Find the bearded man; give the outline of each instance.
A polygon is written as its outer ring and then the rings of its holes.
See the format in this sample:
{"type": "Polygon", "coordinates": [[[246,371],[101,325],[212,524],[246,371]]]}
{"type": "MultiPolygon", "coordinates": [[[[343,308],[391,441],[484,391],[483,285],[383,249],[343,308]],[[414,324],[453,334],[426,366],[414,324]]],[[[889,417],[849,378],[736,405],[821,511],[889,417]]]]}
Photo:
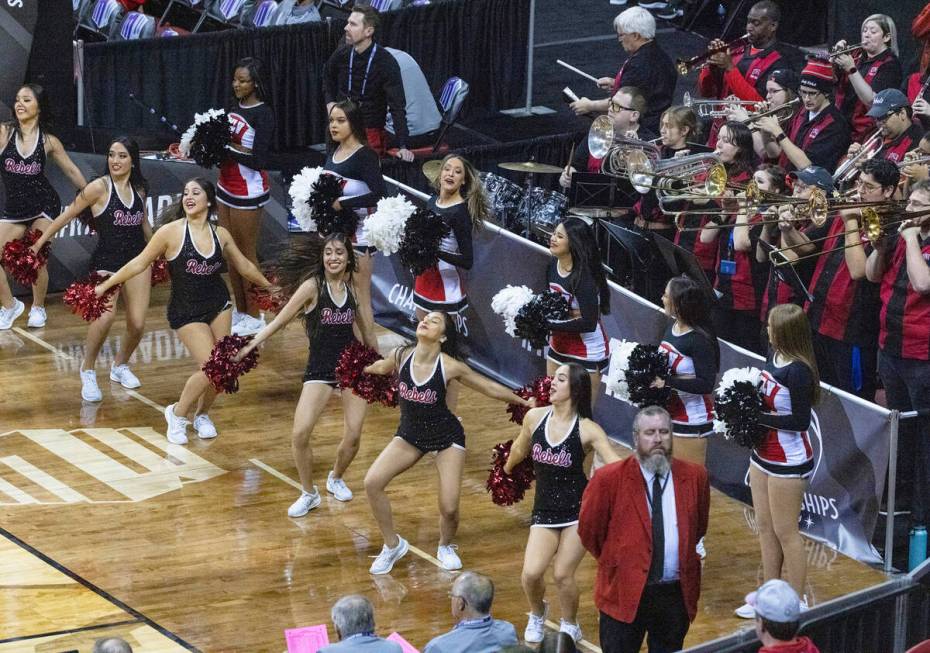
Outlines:
{"type": "Polygon", "coordinates": [[[595,602],[600,614],[600,642],[604,653],[638,653],[645,635],[650,653],[661,653],[681,650],[689,626],[695,617],[700,590],[701,562],[695,548],[707,531],[709,512],[709,485],[706,471],[702,466],[672,458],[671,419],[667,411],[659,406],[649,406],[638,412],[633,423],[634,456],[598,469],[583,494],[578,530],[583,545],[598,561],[595,602]]]}

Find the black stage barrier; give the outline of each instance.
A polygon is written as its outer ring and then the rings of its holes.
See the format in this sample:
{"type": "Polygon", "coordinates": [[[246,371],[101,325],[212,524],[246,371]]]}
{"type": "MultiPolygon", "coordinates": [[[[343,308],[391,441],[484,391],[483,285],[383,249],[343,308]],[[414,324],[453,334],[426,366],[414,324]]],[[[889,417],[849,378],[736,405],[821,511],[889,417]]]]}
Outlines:
{"type": "MultiPolygon", "coordinates": [[[[277,126],[273,150],[291,150],[324,141],[325,110],[321,76],[324,64],[343,37],[344,20],[316,24],[229,31],[170,38],[90,44],[85,47],[85,76],[91,125],[112,128],[159,128],[158,121],[128,99],[131,91],[183,129],[192,121],[194,113],[226,105],[231,98],[230,80],[236,60],[246,56],[260,57],[266,65],[270,105],[274,108],[277,126]]],[[[458,0],[384,13],[379,43],[405,51],[417,60],[435,92],[451,75],[466,79],[471,88],[465,110],[496,111],[518,105],[525,89],[529,11],[529,0],[458,0]]]]}

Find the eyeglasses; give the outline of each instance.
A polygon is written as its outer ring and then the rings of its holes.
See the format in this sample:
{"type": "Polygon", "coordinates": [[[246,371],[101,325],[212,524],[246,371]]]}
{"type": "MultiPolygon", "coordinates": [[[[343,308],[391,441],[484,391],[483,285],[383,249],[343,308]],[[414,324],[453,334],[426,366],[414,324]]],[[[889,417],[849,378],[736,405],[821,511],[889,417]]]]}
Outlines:
{"type": "Polygon", "coordinates": [[[623,110],[630,111],[634,111],[634,109],[630,107],[626,107],[615,101],[611,99],[608,106],[610,112],[611,111],[617,113],[623,110]]]}
{"type": "Polygon", "coordinates": [[[821,91],[810,91],[801,89],[798,93],[800,97],[810,99],[812,99],[821,94],[821,91]]]}
{"type": "Polygon", "coordinates": [[[856,185],[858,188],[867,192],[874,192],[879,190],[883,187],[881,185],[867,182],[860,178],[856,181],[856,185]]]}

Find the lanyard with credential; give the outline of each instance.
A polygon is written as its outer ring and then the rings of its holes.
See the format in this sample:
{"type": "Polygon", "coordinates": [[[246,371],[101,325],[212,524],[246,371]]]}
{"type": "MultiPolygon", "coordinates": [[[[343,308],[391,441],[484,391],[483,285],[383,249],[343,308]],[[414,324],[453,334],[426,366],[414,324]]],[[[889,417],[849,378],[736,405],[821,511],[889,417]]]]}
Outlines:
{"type": "MultiPolygon", "coordinates": [[[[364,98],[365,90],[367,85],[367,81],[371,65],[377,50],[377,44],[373,44],[372,49],[367,62],[361,90],[359,97],[360,102],[364,98]]],[[[351,48],[349,61],[348,82],[348,86],[347,93],[350,98],[352,95],[352,87],[355,49],[351,48]]]]}

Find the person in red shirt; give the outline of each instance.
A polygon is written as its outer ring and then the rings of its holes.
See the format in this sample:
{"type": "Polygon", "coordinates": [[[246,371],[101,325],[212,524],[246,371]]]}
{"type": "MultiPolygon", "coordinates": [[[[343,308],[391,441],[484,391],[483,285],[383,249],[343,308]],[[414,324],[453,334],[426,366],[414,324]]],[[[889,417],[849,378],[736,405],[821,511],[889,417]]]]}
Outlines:
{"type": "Polygon", "coordinates": [[[798,595],[788,583],[779,579],[774,579],[765,583],[756,591],[746,597],[747,602],[755,611],[755,632],[762,645],[758,653],[819,653],[819,650],[808,637],[798,636],[800,615],[802,611],[798,595]]]}
{"type": "MultiPolygon", "coordinates": [[[[836,90],[835,105],[852,125],[852,141],[861,142],[876,130],[873,120],[866,114],[878,92],[888,88],[899,88],[902,83],[902,71],[898,55],[897,34],[894,22],[889,16],[882,14],[872,14],[864,20],[861,27],[861,48],[856,56],[852,53],[831,57],[833,64],[841,73],[836,90]]],[[[847,42],[842,40],[836,43],[835,49],[847,48],[847,42]]]]}
{"type": "MultiPolygon", "coordinates": [[[[918,215],[902,224],[898,234],[892,234],[881,238],[866,262],[866,275],[870,281],[881,284],[881,302],[879,342],[879,373],[884,384],[888,408],[903,411],[930,409],[930,182],[925,180],[913,185],[906,211],[918,215]]],[[[928,426],[926,416],[901,421],[901,442],[916,442],[917,450],[904,458],[914,463],[915,494],[911,520],[915,524],[927,524],[930,492],[930,441],[926,436],[928,426]]]]}

